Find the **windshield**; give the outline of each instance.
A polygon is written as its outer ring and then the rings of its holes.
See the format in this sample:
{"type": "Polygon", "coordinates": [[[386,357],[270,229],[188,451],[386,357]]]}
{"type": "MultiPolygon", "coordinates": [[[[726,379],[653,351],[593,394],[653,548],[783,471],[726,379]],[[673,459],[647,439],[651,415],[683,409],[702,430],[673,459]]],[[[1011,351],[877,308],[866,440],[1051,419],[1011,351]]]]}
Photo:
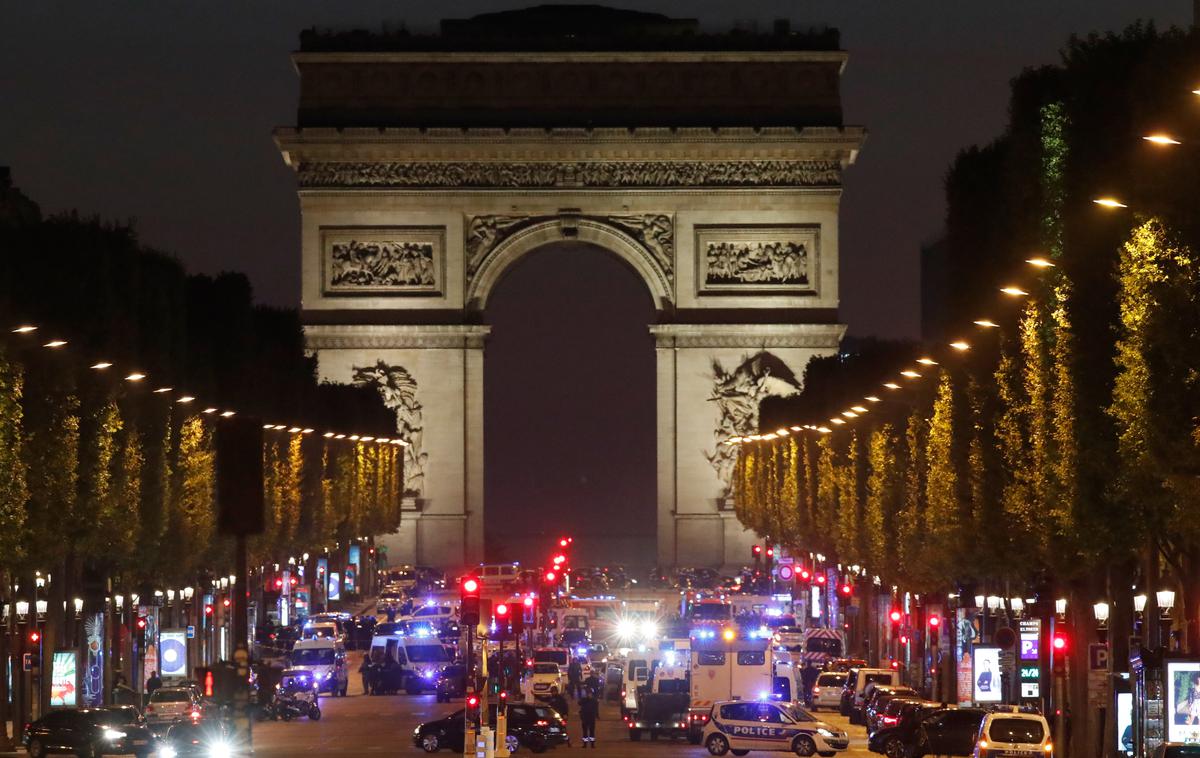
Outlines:
{"type": "Polygon", "coordinates": [[[816,721],[815,717],[803,709],[797,706],[783,706],[784,711],[795,721],[801,722],[816,721]]]}
{"type": "Polygon", "coordinates": [[[1041,743],[1045,735],[1042,724],[1039,720],[1018,718],[997,718],[992,721],[988,731],[991,740],[995,742],[1010,743],[1041,743]]]}
{"type": "Polygon", "coordinates": [[[559,674],[560,670],[557,664],[551,663],[536,663],[534,667],[534,673],[539,674],[552,674],[556,675],[559,674]]]}
{"type": "Polygon", "coordinates": [[[314,649],[304,649],[294,650],[291,655],[291,664],[295,666],[312,665],[333,665],[335,661],[335,654],[333,648],[316,648],[314,649]]]}
{"type": "Polygon", "coordinates": [[[732,606],[726,604],[716,603],[703,603],[695,605],[692,609],[691,617],[695,620],[726,620],[732,617],[732,606]]]}
{"type": "Polygon", "coordinates": [[[812,653],[822,653],[836,656],[842,654],[842,644],[837,638],[813,637],[805,641],[806,651],[812,653]]]}
{"type": "Polygon", "coordinates": [[[864,675],[863,686],[870,683],[878,683],[876,684],[889,683],[892,681],[893,675],[889,673],[869,673],[864,675]]]}
{"type": "Polygon", "coordinates": [[[550,662],[562,665],[567,665],[567,652],[564,650],[540,650],[534,652],[534,658],[535,662],[550,662]]]}
{"type": "Polygon", "coordinates": [[[417,646],[406,646],[406,651],[411,662],[418,663],[445,662],[450,660],[444,648],[440,645],[419,645],[417,646]]]}
{"type": "Polygon", "coordinates": [[[150,701],[155,703],[168,702],[186,702],[190,700],[190,693],[186,690],[179,689],[171,690],[157,689],[151,696],[150,701]]]}
{"type": "Polygon", "coordinates": [[[822,687],[831,687],[842,686],[845,681],[845,676],[837,674],[822,674],[818,681],[818,685],[822,687]]]}

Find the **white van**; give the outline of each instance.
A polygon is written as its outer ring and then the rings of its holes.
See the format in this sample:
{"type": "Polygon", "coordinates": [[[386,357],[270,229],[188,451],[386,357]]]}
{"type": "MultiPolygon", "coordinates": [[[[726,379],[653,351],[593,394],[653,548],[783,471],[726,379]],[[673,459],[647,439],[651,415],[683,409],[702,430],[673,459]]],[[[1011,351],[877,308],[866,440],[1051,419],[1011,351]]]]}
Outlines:
{"type": "Polygon", "coordinates": [[[403,641],[403,651],[406,658],[409,675],[406,679],[405,689],[410,694],[419,694],[424,691],[435,689],[438,674],[452,662],[444,645],[436,638],[419,638],[405,637],[403,641]]]}
{"type": "Polygon", "coordinates": [[[328,638],[298,640],[288,658],[289,667],[309,671],[312,675],[319,692],[329,692],[335,696],[345,696],[348,688],[348,676],[345,648],[340,641],[328,638]]]}
{"type": "Polygon", "coordinates": [[[815,712],[822,708],[827,708],[833,710],[838,709],[846,680],[845,673],[829,672],[822,672],[814,684],[812,693],[811,710],[815,712]]]}
{"type": "Polygon", "coordinates": [[[484,564],[480,566],[478,576],[484,588],[494,590],[503,588],[515,582],[520,571],[520,563],[490,564],[484,564]]]}
{"type": "Polygon", "coordinates": [[[454,618],[455,614],[454,608],[449,605],[426,604],[418,607],[413,610],[411,614],[404,616],[401,620],[410,621],[430,621],[436,625],[454,618]]]}

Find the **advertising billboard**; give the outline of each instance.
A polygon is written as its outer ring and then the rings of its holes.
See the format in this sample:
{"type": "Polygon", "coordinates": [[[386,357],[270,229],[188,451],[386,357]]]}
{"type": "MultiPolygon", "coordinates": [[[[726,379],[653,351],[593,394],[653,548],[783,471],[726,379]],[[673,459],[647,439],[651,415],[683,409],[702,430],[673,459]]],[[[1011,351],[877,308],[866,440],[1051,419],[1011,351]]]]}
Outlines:
{"type": "Polygon", "coordinates": [[[50,706],[73,708],[77,706],[77,665],[78,653],[74,651],[54,651],[52,658],[50,689],[50,706]]]}
{"type": "Polygon", "coordinates": [[[1166,663],[1166,681],[1167,687],[1166,708],[1167,738],[1168,742],[1200,743],[1200,661],[1168,661],[1166,663]]]}
{"type": "Polygon", "coordinates": [[[975,645],[972,661],[973,700],[977,703],[997,703],[1002,701],[1003,697],[1000,670],[1000,647],[975,645]]]}
{"type": "Polygon", "coordinates": [[[1132,717],[1133,713],[1133,694],[1128,692],[1121,692],[1116,694],[1116,711],[1115,716],[1116,720],[1117,754],[1133,755],[1132,717]]]}
{"type": "Polygon", "coordinates": [[[187,645],[186,630],[180,629],[173,629],[160,631],[159,647],[160,674],[162,678],[188,678],[187,645]]]}
{"type": "Polygon", "coordinates": [[[328,585],[327,598],[330,600],[340,600],[341,588],[340,577],[339,572],[329,572],[328,579],[328,585]]]}

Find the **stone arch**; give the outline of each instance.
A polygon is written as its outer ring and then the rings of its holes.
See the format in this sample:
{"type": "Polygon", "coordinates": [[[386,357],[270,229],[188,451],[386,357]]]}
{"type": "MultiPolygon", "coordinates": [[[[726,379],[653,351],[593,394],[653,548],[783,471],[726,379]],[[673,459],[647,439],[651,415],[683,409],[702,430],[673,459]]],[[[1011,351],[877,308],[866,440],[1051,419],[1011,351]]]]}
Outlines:
{"type": "Polygon", "coordinates": [[[631,266],[648,288],[658,311],[670,310],[673,297],[670,261],[661,261],[653,252],[627,232],[603,219],[562,216],[538,221],[513,232],[485,253],[468,284],[466,298],[468,308],[477,312],[483,311],[492,292],[509,267],[530,252],[545,245],[557,242],[579,242],[588,243],[610,251],[631,266]]]}

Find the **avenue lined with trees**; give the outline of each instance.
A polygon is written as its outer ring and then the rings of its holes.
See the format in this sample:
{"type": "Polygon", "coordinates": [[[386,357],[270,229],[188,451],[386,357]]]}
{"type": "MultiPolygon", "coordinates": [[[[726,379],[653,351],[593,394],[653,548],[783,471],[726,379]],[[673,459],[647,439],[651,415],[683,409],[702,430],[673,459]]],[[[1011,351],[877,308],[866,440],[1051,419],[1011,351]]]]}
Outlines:
{"type": "MultiPolygon", "coordinates": [[[[140,244],[131,226],[66,215],[42,220],[36,206],[8,187],[0,227],[0,321],[11,325],[0,342],[0,588],[9,637],[0,638],[22,650],[25,630],[41,629],[43,651],[85,647],[81,620],[104,612],[110,619],[103,699],[117,670],[136,686],[140,684],[129,646],[139,603],[152,604],[165,588],[196,587],[195,603],[233,569],[233,540],[217,535],[215,425],[226,408],[279,423],[263,431],[265,530],[248,542],[252,570],[321,555],[333,571],[345,564],[348,545],[361,541],[364,557],[373,536],[393,532],[399,526],[403,446],[377,443],[395,434],[396,420],[374,387],[319,385],[313,361],[305,356],[298,314],[254,305],[243,275],[189,276],[173,257],[140,244]],[[46,599],[45,613],[18,614],[19,602],[46,599]]],[[[48,684],[41,686],[42,713],[51,698],[48,684]]]]}
{"type": "MultiPolygon", "coordinates": [[[[1200,357],[1200,224],[1196,212],[1195,139],[1200,137],[1200,102],[1193,93],[1200,64],[1200,34],[1138,25],[1118,34],[1070,40],[1060,65],[1028,70],[1013,81],[1009,129],[998,141],[962,152],[947,175],[946,281],[943,330],[929,347],[868,345],[858,354],[813,361],[800,398],[765,408],[759,435],[741,442],[734,492],[738,516],[750,528],[797,554],[812,553],[880,577],[884,590],[918,593],[942,604],[949,593],[1068,599],[1068,616],[1080,640],[1071,652],[1086,666],[1086,641],[1098,639],[1093,603],[1110,603],[1109,638],[1117,671],[1127,667],[1136,595],[1148,596],[1141,645],[1159,647],[1157,620],[1164,615],[1161,642],[1166,648],[1200,654],[1200,357]],[[1174,590],[1174,610],[1154,607],[1160,590],[1174,590]]],[[[1076,731],[1094,737],[1097,714],[1078,705],[1076,731]]],[[[1086,681],[1073,682],[1072,702],[1086,701],[1086,681]]],[[[1086,754],[1083,739],[1071,754],[1086,754]]]]}

